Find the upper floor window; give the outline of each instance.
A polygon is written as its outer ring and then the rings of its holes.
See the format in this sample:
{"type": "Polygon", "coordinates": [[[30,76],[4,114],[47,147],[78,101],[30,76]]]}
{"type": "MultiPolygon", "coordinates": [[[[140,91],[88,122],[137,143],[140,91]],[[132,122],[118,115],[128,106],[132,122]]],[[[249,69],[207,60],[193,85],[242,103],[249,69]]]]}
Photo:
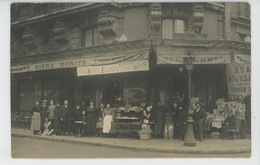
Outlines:
{"type": "Polygon", "coordinates": [[[164,19],[162,22],[162,37],[168,39],[172,39],[172,35],[175,33],[185,33],[185,31],[187,28],[187,21],[182,19],[164,19]]]}
{"type": "Polygon", "coordinates": [[[240,2],[239,5],[238,12],[240,16],[248,17],[249,19],[250,15],[250,5],[248,3],[244,2],[240,2]]]}
{"type": "Polygon", "coordinates": [[[43,15],[41,14],[46,14],[47,12],[47,4],[45,3],[40,3],[38,4],[34,4],[34,7],[33,12],[34,16],[43,15]]]}
{"type": "Polygon", "coordinates": [[[82,42],[80,43],[82,43],[82,47],[89,47],[95,45],[96,45],[97,41],[97,33],[98,35],[97,27],[91,27],[93,28],[88,28],[85,30],[83,32],[82,42]]]}

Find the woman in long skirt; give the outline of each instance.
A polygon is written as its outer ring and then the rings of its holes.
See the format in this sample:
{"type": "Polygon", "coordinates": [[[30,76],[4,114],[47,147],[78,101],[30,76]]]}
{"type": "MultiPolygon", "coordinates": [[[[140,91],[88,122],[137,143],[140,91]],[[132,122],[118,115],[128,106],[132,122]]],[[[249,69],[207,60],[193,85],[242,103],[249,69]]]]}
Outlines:
{"type": "Polygon", "coordinates": [[[56,106],[54,110],[54,121],[53,119],[54,123],[54,131],[55,135],[61,135],[61,128],[60,113],[61,113],[60,110],[60,103],[58,102],[57,101],[56,106]]]}
{"type": "Polygon", "coordinates": [[[33,134],[35,135],[40,133],[41,120],[40,109],[41,111],[40,106],[40,105],[39,101],[36,101],[35,104],[32,109],[33,114],[31,122],[31,130],[33,130],[33,134]]]}
{"type": "Polygon", "coordinates": [[[93,102],[90,102],[90,106],[87,109],[87,125],[86,132],[88,136],[93,136],[95,135],[96,125],[96,118],[95,113],[96,115],[94,104],[93,102]]]}
{"type": "Polygon", "coordinates": [[[107,104],[107,106],[104,110],[102,114],[103,120],[103,136],[107,136],[109,133],[111,129],[111,124],[113,120],[114,113],[112,108],[110,108],[110,104],[107,104]]]}

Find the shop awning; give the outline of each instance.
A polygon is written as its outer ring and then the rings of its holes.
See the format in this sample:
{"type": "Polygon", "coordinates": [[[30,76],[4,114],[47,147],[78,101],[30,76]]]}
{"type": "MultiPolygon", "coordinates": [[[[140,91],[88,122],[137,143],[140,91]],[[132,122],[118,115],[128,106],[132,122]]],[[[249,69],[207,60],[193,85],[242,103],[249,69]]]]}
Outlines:
{"type": "Polygon", "coordinates": [[[120,73],[129,72],[144,71],[148,71],[149,69],[149,64],[148,60],[149,54],[149,50],[145,50],[141,51],[137,51],[125,52],[121,54],[115,54],[112,56],[100,56],[92,58],[88,60],[89,64],[88,66],[83,66],[77,67],[77,75],[80,76],[98,75],[105,74],[120,73]]]}
{"type": "Polygon", "coordinates": [[[91,75],[99,73],[99,68],[104,69],[102,70],[103,74],[108,73],[132,71],[149,70],[148,60],[149,50],[148,48],[144,49],[134,50],[112,52],[94,53],[88,56],[80,57],[76,57],[73,59],[62,60],[52,61],[40,62],[32,64],[17,66],[11,66],[11,73],[18,73],[35,71],[46,70],[56,69],[69,68],[78,68],[78,75],[88,75],[90,69],[91,75]],[[118,68],[112,71],[113,67],[118,68]]]}

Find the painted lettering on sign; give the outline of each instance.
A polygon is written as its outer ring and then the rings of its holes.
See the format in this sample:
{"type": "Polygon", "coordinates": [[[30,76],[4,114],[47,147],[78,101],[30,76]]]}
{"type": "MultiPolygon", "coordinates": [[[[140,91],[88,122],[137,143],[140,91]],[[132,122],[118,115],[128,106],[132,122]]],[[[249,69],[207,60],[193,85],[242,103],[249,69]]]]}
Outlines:
{"type": "Polygon", "coordinates": [[[120,73],[138,71],[148,71],[149,69],[149,64],[148,60],[140,60],[138,61],[126,62],[113,64],[109,65],[96,66],[78,67],[77,70],[77,75],[80,76],[99,75],[103,74],[120,73]]]}
{"type": "MultiPolygon", "coordinates": [[[[67,68],[78,67],[93,66],[108,65],[118,63],[135,61],[142,60],[147,60],[148,58],[149,51],[147,50],[141,50],[143,51],[125,52],[117,53],[117,55],[111,54],[105,54],[88,57],[87,59],[78,59],[61,61],[57,61],[53,62],[54,61],[43,63],[39,63],[21,66],[12,66],[11,69],[11,73],[17,73],[33,71],[45,70],[54,69],[67,68]]],[[[137,71],[139,69],[137,68],[141,66],[136,65],[137,69],[136,67],[137,71]]]]}
{"type": "Polygon", "coordinates": [[[231,100],[244,99],[244,97],[250,94],[251,92],[251,64],[245,63],[237,63],[233,62],[226,66],[226,67],[228,91],[230,101],[231,100]]]}
{"type": "MultiPolygon", "coordinates": [[[[194,62],[194,64],[226,64],[230,63],[230,56],[228,55],[196,55],[192,56],[195,57],[194,62]]],[[[158,65],[165,64],[184,64],[184,58],[188,56],[180,55],[160,55],[160,53],[157,57],[157,63],[158,65]]]]}

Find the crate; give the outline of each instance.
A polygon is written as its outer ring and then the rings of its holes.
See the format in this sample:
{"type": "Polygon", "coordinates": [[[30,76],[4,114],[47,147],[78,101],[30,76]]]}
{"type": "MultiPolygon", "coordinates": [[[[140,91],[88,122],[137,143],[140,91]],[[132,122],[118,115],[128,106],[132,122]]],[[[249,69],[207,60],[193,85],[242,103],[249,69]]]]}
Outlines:
{"type": "Polygon", "coordinates": [[[146,140],[151,139],[151,133],[142,131],[139,131],[140,140],[146,140]]]}

